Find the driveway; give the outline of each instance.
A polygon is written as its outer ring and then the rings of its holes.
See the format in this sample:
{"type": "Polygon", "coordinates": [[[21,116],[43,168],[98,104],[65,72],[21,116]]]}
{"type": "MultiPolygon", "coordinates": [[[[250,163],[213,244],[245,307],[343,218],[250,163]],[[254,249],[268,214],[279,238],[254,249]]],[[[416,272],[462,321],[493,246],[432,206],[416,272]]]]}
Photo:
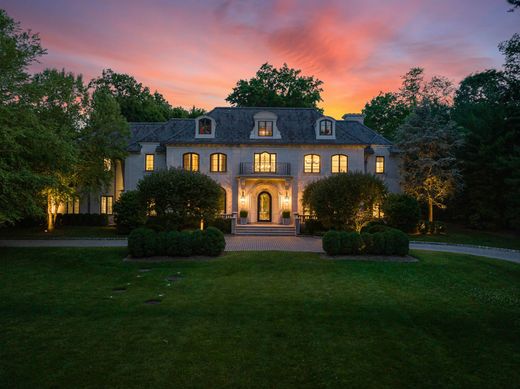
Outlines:
{"type": "MultiPolygon", "coordinates": [[[[323,252],[321,245],[321,238],[309,237],[281,236],[238,236],[226,235],[226,251],[281,251],[304,252],[312,252],[319,253],[323,252]]],[[[409,247],[413,250],[421,250],[467,254],[504,260],[513,262],[520,263],[520,251],[505,249],[476,246],[425,242],[411,242],[409,247]]],[[[126,247],[127,243],[126,239],[66,239],[61,240],[0,240],[0,247],[126,247]]]]}

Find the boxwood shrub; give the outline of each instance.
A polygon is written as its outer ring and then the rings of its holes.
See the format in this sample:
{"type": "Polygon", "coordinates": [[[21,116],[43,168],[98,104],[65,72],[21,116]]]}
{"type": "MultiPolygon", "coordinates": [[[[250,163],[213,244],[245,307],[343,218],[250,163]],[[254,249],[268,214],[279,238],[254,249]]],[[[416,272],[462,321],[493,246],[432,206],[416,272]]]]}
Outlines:
{"type": "Polygon", "coordinates": [[[388,228],[385,231],[372,233],[364,232],[360,234],[356,232],[346,232],[330,231],[325,234],[322,240],[323,248],[328,255],[356,255],[360,254],[381,255],[398,255],[403,256],[408,254],[409,250],[409,240],[407,235],[399,230],[388,228]]]}
{"type": "Polygon", "coordinates": [[[128,238],[128,248],[131,256],[135,257],[139,257],[152,256],[156,254],[157,238],[156,234],[153,230],[146,228],[138,228],[133,230],[130,234],[128,238]]]}

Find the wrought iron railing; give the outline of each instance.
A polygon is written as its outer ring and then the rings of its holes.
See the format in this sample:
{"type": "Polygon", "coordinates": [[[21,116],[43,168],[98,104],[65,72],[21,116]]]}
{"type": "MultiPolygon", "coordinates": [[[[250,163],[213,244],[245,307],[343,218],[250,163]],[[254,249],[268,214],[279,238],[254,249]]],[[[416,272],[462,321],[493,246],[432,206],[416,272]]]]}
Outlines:
{"type": "Polygon", "coordinates": [[[241,175],[266,175],[264,174],[273,175],[278,175],[287,176],[291,175],[290,163],[279,163],[261,162],[255,163],[245,162],[241,162],[239,171],[241,175]]]}

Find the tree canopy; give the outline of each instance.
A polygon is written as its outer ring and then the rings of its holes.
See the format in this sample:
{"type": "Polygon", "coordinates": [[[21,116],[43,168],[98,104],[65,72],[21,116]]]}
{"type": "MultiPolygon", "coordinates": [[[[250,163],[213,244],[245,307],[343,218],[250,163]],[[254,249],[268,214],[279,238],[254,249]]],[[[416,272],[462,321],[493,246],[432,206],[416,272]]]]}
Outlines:
{"type": "Polygon", "coordinates": [[[301,70],[290,68],[285,64],[280,68],[276,68],[267,62],[260,67],[255,76],[248,80],[239,80],[236,85],[226,99],[231,105],[239,107],[292,107],[317,108],[317,104],[322,100],[321,95],[323,82],[312,76],[305,76],[301,75],[301,70]]]}

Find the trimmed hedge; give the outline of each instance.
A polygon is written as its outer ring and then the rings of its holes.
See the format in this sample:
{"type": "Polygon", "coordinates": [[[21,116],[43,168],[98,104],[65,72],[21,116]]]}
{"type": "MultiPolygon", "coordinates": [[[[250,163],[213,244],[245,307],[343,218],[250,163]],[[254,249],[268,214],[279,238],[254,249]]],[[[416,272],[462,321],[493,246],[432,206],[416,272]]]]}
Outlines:
{"type": "Polygon", "coordinates": [[[157,255],[161,256],[186,257],[193,255],[218,256],[225,250],[225,241],[224,234],[219,230],[211,226],[207,230],[183,231],[165,231],[157,232],[149,228],[139,228],[132,231],[128,238],[128,248],[131,256],[136,257],[147,257],[157,255]]]}
{"type": "Polygon", "coordinates": [[[78,214],[58,214],[56,220],[56,225],[59,226],[108,226],[108,215],[104,214],[96,214],[80,213],[78,214]]]}
{"type": "Polygon", "coordinates": [[[340,232],[332,230],[324,234],[322,242],[323,248],[328,255],[357,255],[361,254],[380,255],[395,255],[404,256],[408,254],[409,250],[409,239],[407,235],[401,231],[387,227],[385,231],[372,233],[364,232],[360,234],[356,232],[340,232]]]}

